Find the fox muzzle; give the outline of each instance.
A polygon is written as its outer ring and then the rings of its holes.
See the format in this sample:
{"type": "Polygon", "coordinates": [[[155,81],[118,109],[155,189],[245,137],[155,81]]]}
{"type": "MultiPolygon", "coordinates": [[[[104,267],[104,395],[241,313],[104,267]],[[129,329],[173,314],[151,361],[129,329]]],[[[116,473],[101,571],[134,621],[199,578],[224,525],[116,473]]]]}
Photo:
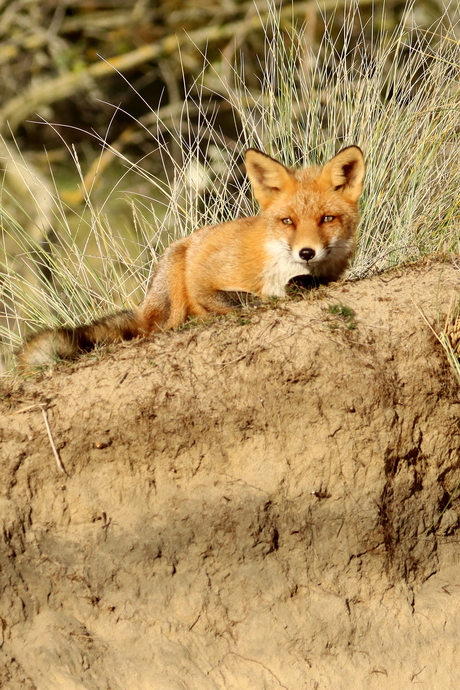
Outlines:
{"type": "Polygon", "coordinates": [[[314,258],[316,253],[314,249],[306,247],[305,247],[299,250],[299,257],[303,260],[307,262],[313,259],[314,258]]]}

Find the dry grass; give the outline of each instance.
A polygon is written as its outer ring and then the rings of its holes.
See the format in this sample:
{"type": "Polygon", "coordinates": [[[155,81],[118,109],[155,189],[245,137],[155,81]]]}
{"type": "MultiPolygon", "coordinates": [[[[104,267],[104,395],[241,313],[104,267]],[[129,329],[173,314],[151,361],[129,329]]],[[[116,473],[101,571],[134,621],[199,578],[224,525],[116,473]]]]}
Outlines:
{"type": "Polygon", "coordinates": [[[452,298],[449,308],[446,315],[444,325],[436,335],[445,350],[449,363],[459,384],[460,384],[460,301],[457,296],[452,298]]]}

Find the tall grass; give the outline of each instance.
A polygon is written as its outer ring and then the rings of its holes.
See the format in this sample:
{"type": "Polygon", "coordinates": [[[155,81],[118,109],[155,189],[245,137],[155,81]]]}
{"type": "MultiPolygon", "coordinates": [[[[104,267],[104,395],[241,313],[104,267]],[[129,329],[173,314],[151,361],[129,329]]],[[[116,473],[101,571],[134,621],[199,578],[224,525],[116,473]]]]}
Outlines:
{"type": "MultiPolygon", "coordinates": [[[[342,147],[357,143],[365,153],[367,172],[357,250],[349,275],[356,279],[433,252],[460,253],[460,69],[458,27],[447,10],[429,30],[415,27],[409,3],[399,25],[390,33],[364,28],[356,40],[356,27],[361,21],[357,4],[345,11],[341,33],[332,36],[331,20],[325,21],[323,38],[318,50],[312,51],[302,27],[283,29],[274,5],[264,27],[265,51],[259,58],[259,83],[255,87],[253,64],[246,75],[244,51],[231,65],[223,60],[210,65],[204,56],[202,73],[188,88],[180,114],[171,125],[156,116],[146,135],[150,136],[152,156],[161,163],[160,173],[154,174],[144,160],[133,161],[115,148],[111,151],[125,166],[126,174],[136,173],[150,185],[148,194],[124,193],[133,221],[122,228],[107,211],[126,183],[123,174],[102,204],[96,205],[75,151],[69,148],[69,160],[79,173],[85,205],[79,212],[65,203],[51,172],[47,181],[31,179],[30,172],[12,143],[6,153],[9,173],[29,189],[28,208],[23,207],[24,196],[10,191],[6,182],[0,200],[2,243],[0,250],[0,303],[3,309],[0,333],[8,361],[24,334],[44,327],[82,322],[121,306],[131,306],[141,300],[157,260],[166,244],[205,223],[213,224],[257,212],[242,167],[242,154],[248,146],[259,148],[289,165],[321,164],[342,147]],[[237,135],[232,138],[216,126],[218,108],[232,109],[237,135]]],[[[100,139],[102,150],[110,151],[110,145],[100,139]]]]}

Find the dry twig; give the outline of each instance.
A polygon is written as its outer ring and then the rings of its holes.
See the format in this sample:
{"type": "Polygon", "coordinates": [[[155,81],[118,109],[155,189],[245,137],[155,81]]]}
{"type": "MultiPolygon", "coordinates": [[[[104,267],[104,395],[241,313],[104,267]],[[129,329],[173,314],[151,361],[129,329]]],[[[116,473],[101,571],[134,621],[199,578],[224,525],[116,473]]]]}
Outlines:
{"type": "Polygon", "coordinates": [[[46,409],[43,405],[41,408],[45,424],[51,447],[52,447],[53,453],[55,457],[58,470],[67,476],[67,473],[63,465],[53,439],[48,419],[46,409]]]}

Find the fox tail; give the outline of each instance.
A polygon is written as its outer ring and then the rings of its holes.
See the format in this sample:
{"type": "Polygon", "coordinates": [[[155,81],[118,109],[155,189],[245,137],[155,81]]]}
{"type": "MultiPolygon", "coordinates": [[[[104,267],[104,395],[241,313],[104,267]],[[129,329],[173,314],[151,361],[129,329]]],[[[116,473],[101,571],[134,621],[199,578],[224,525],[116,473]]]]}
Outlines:
{"type": "Polygon", "coordinates": [[[132,339],[145,334],[139,327],[137,313],[133,310],[125,310],[99,319],[87,325],[82,325],[74,328],[68,327],[44,330],[28,338],[17,355],[17,361],[20,369],[50,365],[62,359],[73,359],[83,352],[87,352],[100,345],[132,339]]]}
{"type": "Polygon", "coordinates": [[[185,283],[185,256],[189,238],[174,242],[167,250],[158,267],[146,297],[136,310],[121,311],[96,320],[89,324],[76,327],[63,327],[56,329],[47,329],[29,337],[16,355],[19,370],[25,371],[31,368],[50,365],[62,359],[69,360],[74,359],[80,354],[90,351],[100,345],[119,342],[147,336],[159,330],[174,328],[182,324],[186,320],[188,313],[187,293],[185,283]]]}

